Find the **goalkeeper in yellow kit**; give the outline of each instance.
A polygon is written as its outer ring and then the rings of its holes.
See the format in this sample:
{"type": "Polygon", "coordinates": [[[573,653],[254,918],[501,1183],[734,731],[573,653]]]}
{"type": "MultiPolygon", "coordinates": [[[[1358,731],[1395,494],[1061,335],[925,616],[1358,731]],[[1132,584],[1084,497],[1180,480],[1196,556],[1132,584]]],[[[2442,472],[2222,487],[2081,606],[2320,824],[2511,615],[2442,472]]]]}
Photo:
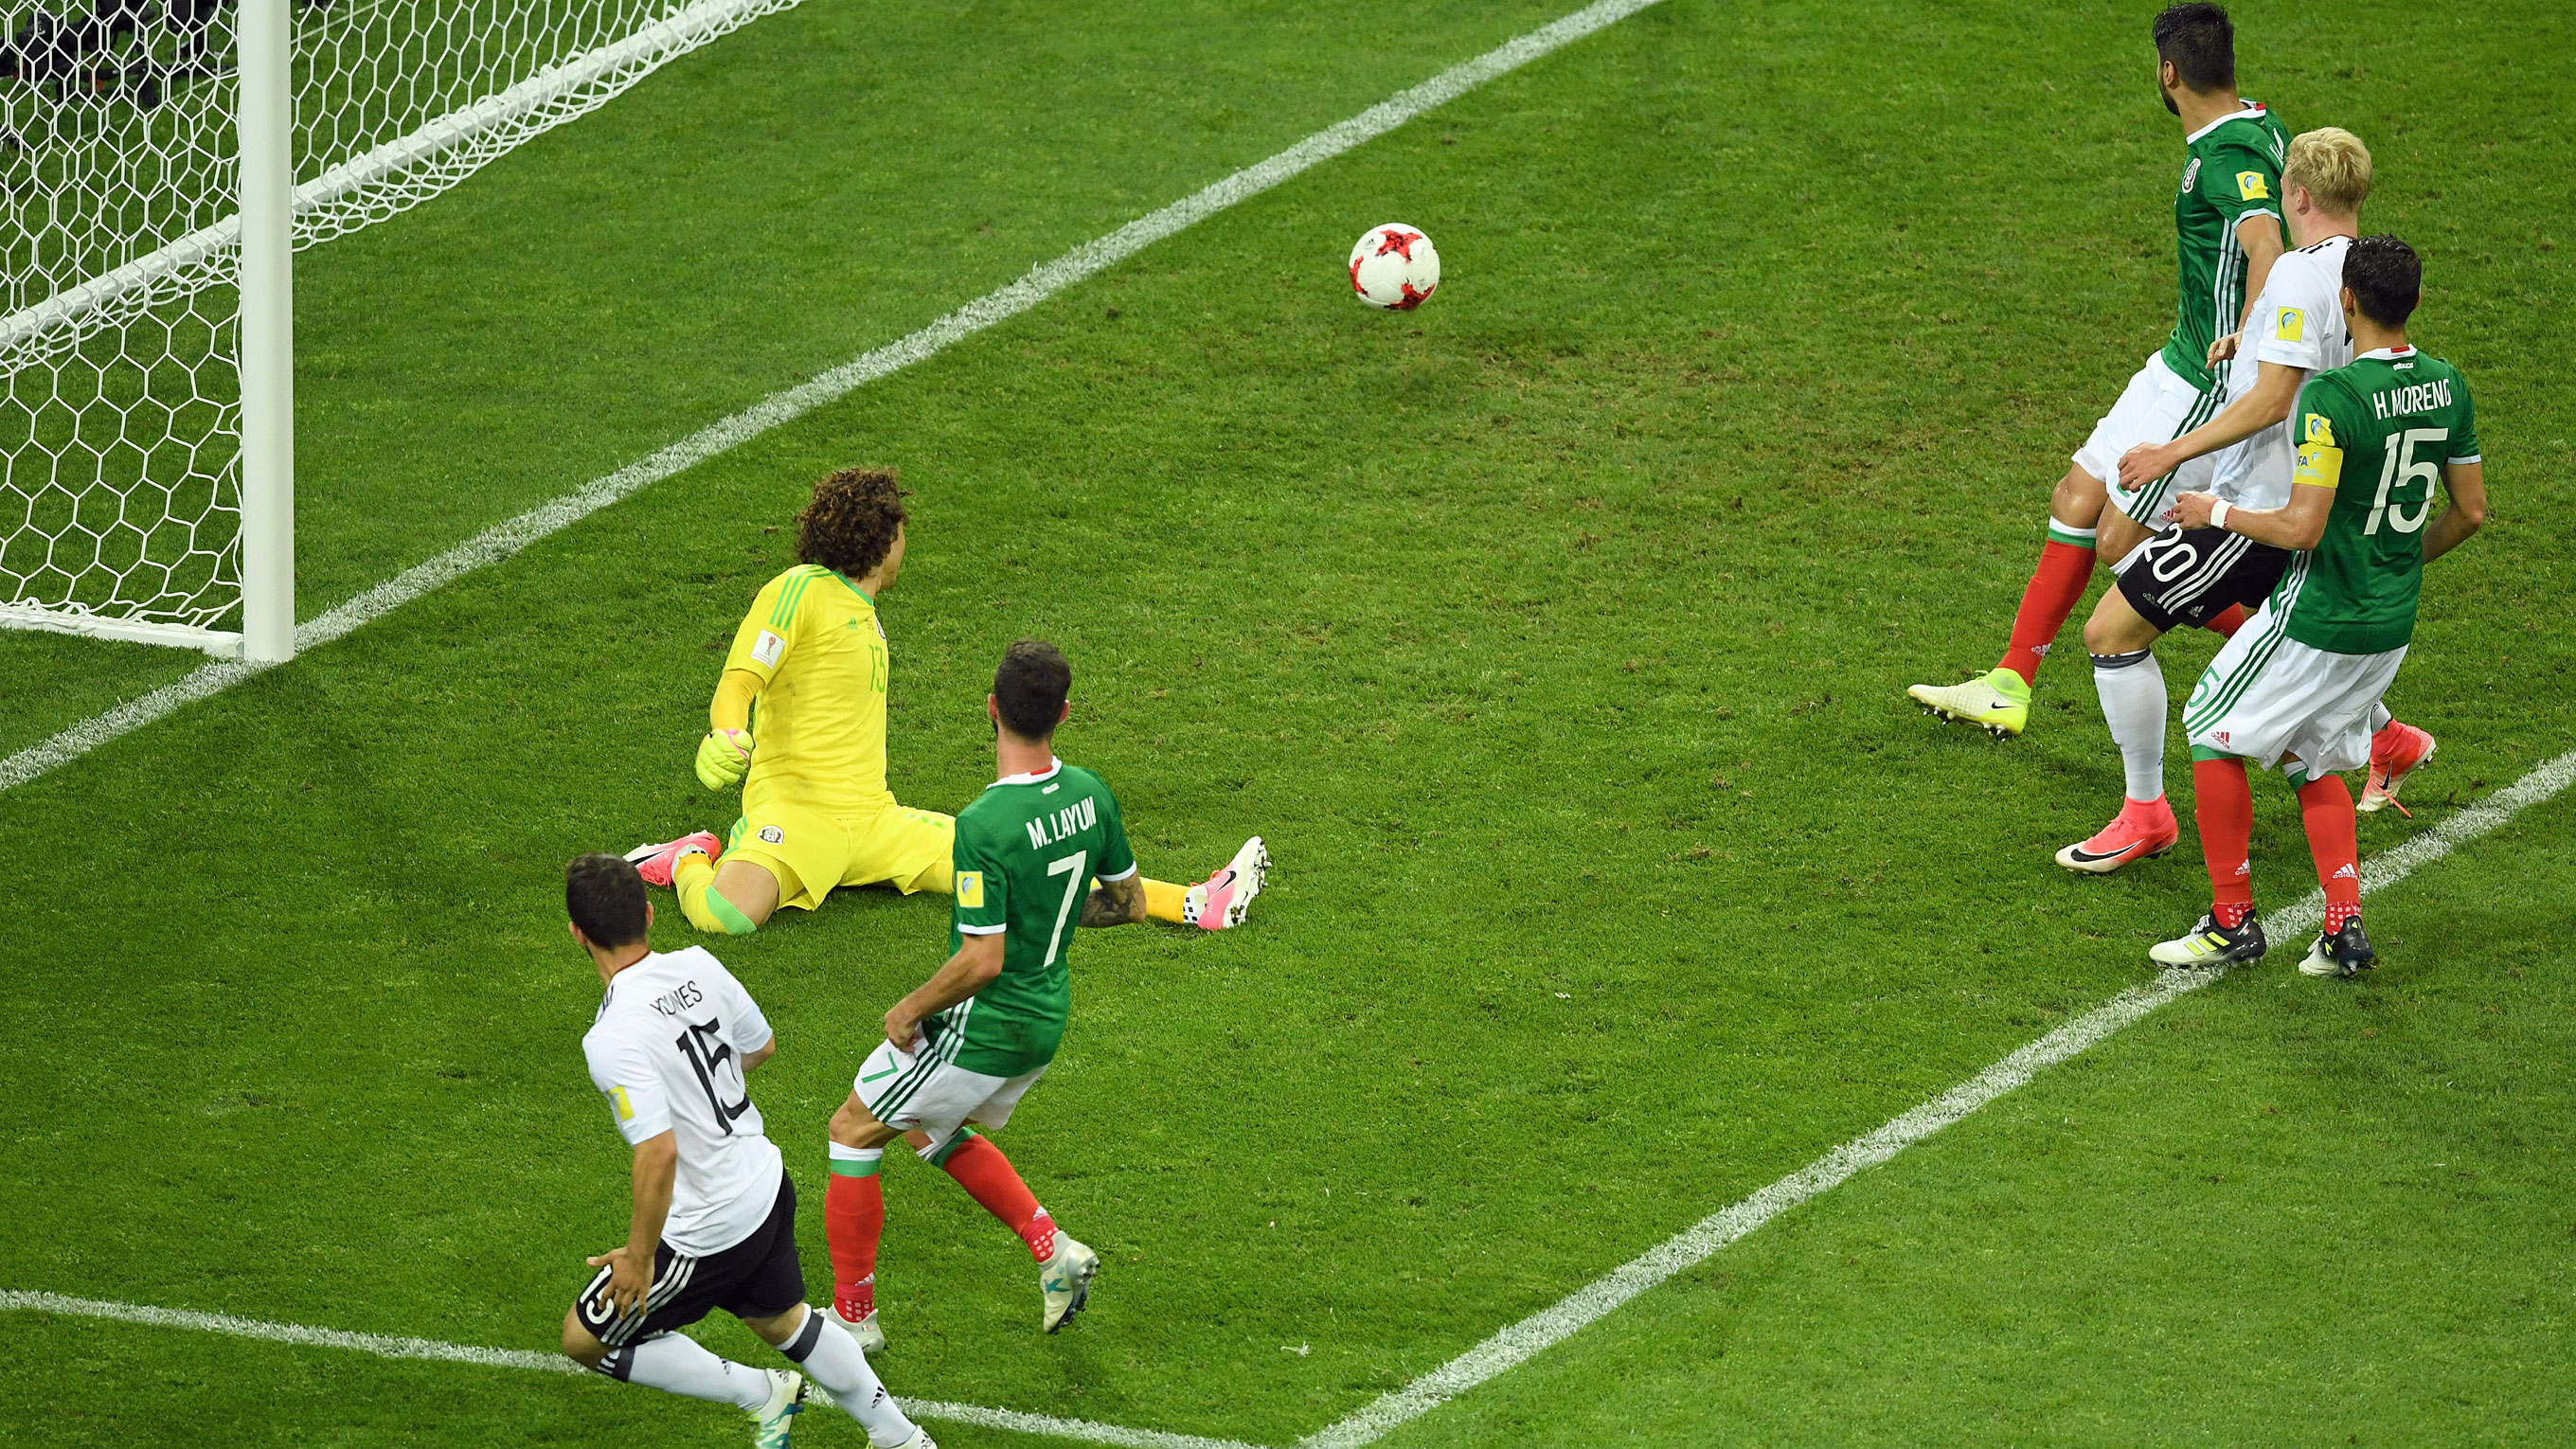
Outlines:
{"type": "MultiPolygon", "coordinates": [[[[696,774],[710,790],[742,785],[743,810],[726,841],[704,831],[628,853],[648,883],[676,888],[685,917],[701,931],[735,935],[752,933],[781,906],[813,910],[837,886],[890,885],[903,892],[953,893],[954,818],[900,805],[886,786],[889,647],[875,601],[900,572],[905,546],[904,496],[891,469],[847,469],[824,477],[797,521],[799,563],[765,585],[737,631],[709,711],[711,728],[697,750],[696,774]]],[[[1265,881],[1268,859],[1261,839],[1254,836],[1223,869],[1195,887],[1145,880],[1149,915],[1214,930],[1238,924],[1265,881]]]]}

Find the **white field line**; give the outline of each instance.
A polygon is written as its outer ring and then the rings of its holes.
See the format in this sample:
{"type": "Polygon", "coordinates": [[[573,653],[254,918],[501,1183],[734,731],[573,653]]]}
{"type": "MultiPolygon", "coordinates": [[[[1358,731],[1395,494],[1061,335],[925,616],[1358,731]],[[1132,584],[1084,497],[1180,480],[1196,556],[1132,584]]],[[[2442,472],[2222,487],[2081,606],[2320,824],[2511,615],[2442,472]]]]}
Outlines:
{"type": "MultiPolygon", "coordinates": [[[[2021,1048],[1972,1078],[1692,1226],[1550,1307],[1506,1327],[1465,1353],[1302,1441],[1299,1449],[1355,1449],[1532,1358],[1635,1297],[1703,1261],[1771,1220],[1992,1103],[2045,1069],[2079,1054],[2172,1001],[2219,979],[2217,971],[2166,971],[2021,1048]]],[[[2515,783],[2362,865],[2361,891],[2372,894],[2503,824],[2524,808],[2557,795],[2576,779],[2576,751],[2545,762],[2515,783]]],[[[2280,953],[2300,951],[2300,938],[2322,921],[2322,895],[2312,890],[2308,898],[2266,921],[2280,953]]]]}
{"type": "MultiPolygon", "coordinates": [[[[1885,1161],[2178,998],[2216,981],[2221,973],[2168,971],[2021,1048],[1969,1080],[1694,1225],[1547,1309],[1509,1326],[1450,1362],[1300,1442],[1300,1449],[1351,1449],[1368,1443],[1563,1341],[1636,1296],[1720,1251],[1782,1213],[1885,1161]]],[[[556,1372],[581,1372],[555,1355],[272,1323],[224,1315],[77,1298],[42,1292],[0,1291],[0,1310],[43,1311],[411,1358],[556,1372]]],[[[2423,834],[2362,864],[2361,891],[2366,896],[2388,887],[2576,783],[2576,750],[2539,765],[2511,786],[2461,811],[2423,834]]],[[[1013,1411],[906,1398],[906,1410],[927,1417],[1139,1449],[1253,1449],[1239,1442],[1129,1428],[1013,1411]]],[[[2297,950],[2296,938],[2319,925],[2323,898],[2313,890],[2306,899],[2270,919],[2283,951],[2297,950]]]]}
{"type": "MultiPolygon", "coordinates": [[[[327,644],[465,574],[491,566],[615,502],[1000,323],[1157,242],[1382,134],[1503,74],[1653,5],[1658,0],[1601,0],[1425,81],[1186,197],[1037,267],[1026,276],[959,308],[909,335],[781,392],[582,488],[515,517],[297,627],[298,654],[327,644]]],[[[0,760],[0,792],[15,788],[131,731],[275,666],[220,660],[0,760]]]]}
{"type": "MultiPolygon", "coordinates": [[[[190,1330],[296,1345],[342,1349],[393,1359],[431,1360],[500,1368],[579,1375],[588,1372],[559,1354],[464,1345],[434,1340],[325,1329],[186,1310],[80,1298],[44,1292],[0,1291],[0,1311],[30,1311],[190,1330]]],[[[1134,1429],[1048,1415],[916,1399],[898,1394],[899,1403],[913,1416],[1137,1449],[1254,1449],[1234,1441],[1134,1429]]],[[[832,1401],[817,1389],[814,1397],[827,1407],[832,1401]]]]}

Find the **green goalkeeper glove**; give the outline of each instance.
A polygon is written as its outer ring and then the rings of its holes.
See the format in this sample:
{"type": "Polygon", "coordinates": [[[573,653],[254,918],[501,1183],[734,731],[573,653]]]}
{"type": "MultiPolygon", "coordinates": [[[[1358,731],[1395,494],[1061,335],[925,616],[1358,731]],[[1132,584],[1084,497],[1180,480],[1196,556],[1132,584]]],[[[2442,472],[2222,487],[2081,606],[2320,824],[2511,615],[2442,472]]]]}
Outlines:
{"type": "Polygon", "coordinates": [[[722,790],[738,784],[746,773],[755,743],[748,730],[713,730],[703,739],[696,754],[695,767],[697,777],[709,790],[722,790]]]}

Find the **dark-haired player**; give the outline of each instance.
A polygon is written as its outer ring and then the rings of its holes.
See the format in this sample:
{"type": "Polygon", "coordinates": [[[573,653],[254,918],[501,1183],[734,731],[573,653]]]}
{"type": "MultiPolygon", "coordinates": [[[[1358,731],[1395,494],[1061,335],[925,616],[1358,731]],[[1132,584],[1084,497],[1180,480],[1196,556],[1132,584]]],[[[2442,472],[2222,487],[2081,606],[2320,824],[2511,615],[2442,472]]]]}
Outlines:
{"type": "MultiPolygon", "coordinates": [[[[2140,444],[2161,444],[2207,423],[2226,402],[2212,352],[2219,339],[2240,332],[2249,300],[2261,292],[2273,263],[2284,251],[2279,193],[2288,132],[2266,109],[2237,95],[2232,22],[2215,3],[2170,5],[2152,23],[2161,98],[2186,131],[2186,158],[2175,197],[2179,294],[2175,323],[2163,348],[2147,360],[2094,430],[2053,492],[2042,555],[2022,597],[2005,652],[1994,670],[1960,685],[1912,685],[1908,693],[1929,712],[2012,736],[2024,730],[2039,664],[2089,583],[2099,548],[2119,561],[2157,529],[2179,490],[2206,488],[2213,463],[2204,455],[2132,487],[2120,486],[2118,460],[2140,444]]],[[[2229,634],[2244,618],[2240,607],[2208,619],[2206,627],[2229,634]]]]}
{"type": "MultiPolygon", "coordinates": [[[[2344,257],[2373,178],[2368,148],[2348,131],[2327,126],[2293,138],[2281,176],[2282,201],[2294,249],[2276,263],[2240,337],[2223,337],[2213,353],[2226,356],[2229,404],[2210,421],[2164,445],[2140,445],[2119,459],[2120,482],[2137,487],[2204,453],[2217,461],[2207,492],[2238,509],[2280,508],[2292,494],[2295,451],[2289,418],[2306,378],[2351,362],[2352,346],[2339,305],[2344,257]]],[[[2056,859],[2070,870],[2099,874],[2168,851],[2180,834],[2163,786],[2169,696],[2152,648],[2161,634],[2179,625],[2198,625],[2230,607],[2259,605],[2273,590],[2292,552],[2219,530],[2166,528],[2119,566],[2117,586],[2105,592],[2083,630],[2106,722],[2124,760],[2125,803],[2108,824],[2088,839],[2059,850],[2056,859]]],[[[2434,748],[2431,735],[2381,713],[2374,716],[2372,789],[2381,801],[2434,748]]]]}
{"type": "Polygon", "coordinates": [[[2185,528],[2216,528],[2296,551],[2271,599],[2211,662],[2184,708],[2185,729],[2193,751],[2197,820],[2213,889],[2213,906],[2192,932],[2151,949],[2154,961],[2176,967],[2259,959],[2267,945],[2254,908],[2248,859],[2252,806],[2244,761],[2280,766],[2296,788],[2327,910],[2301,971],[2346,977],[2377,959],[2361,923],[2354,804],[2339,771],[2360,769],[2371,755],[2370,717],[2405,657],[2416,618],[2423,565],[2476,533],[2486,512],[2483,472],[2469,389],[2457,369],[2410,346],[2404,328],[2420,298],[2421,261],[2398,238],[2372,235],[2346,247],[2340,305],[2357,354],[2348,365],[2319,373],[2302,387],[2295,416],[2299,449],[2290,502],[2275,510],[2236,509],[2204,492],[2182,494],[2176,507],[2185,528]],[[2437,517],[2433,511],[2436,478],[2451,500],[2437,517]]]}
{"type": "MultiPolygon", "coordinates": [[[[765,585],[739,627],[710,707],[710,729],[696,752],[697,776],[710,791],[742,786],[743,810],[725,842],[704,831],[629,852],[649,883],[674,887],[690,924],[707,933],[742,935],[756,930],[781,906],[812,910],[837,886],[890,885],[903,892],[949,892],[953,822],[948,815],[902,806],[887,788],[887,703],[891,652],[875,603],[901,572],[907,516],[895,473],[890,469],[848,469],[824,477],[797,519],[799,563],[765,585]]],[[[1258,836],[1197,887],[1148,880],[1147,894],[1156,918],[1213,930],[1238,924],[1265,881],[1268,856],[1258,836]]]]}
{"type": "Polygon", "coordinates": [[[566,899],[572,937],[594,960],[606,993],[582,1045],[590,1074],[633,1154],[633,1209],[626,1243],[587,1261],[599,1271],[562,1320],[562,1345],[568,1357],[608,1377],[738,1406],[753,1416],[756,1446],[782,1449],[807,1396],[807,1375],[860,1423],[878,1449],[936,1449],[887,1394],[858,1346],[841,1325],[807,1307],[794,1227],[795,1193],[746,1089],[744,1075],[776,1054],[773,1032],[747,990],[701,947],[660,955],[646,945],[652,911],[636,869],[616,856],[590,853],[567,864],[566,899]],[[677,1331],[718,1309],[730,1312],[804,1371],[760,1370],[722,1358],[677,1331]]]}
{"type": "Polygon", "coordinates": [[[1099,1260],[1091,1249],[1057,1229],[998,1147],[965,1124],[1000,1129],[1053,1059],[1068,1022],[1071,996],[1068,962],[1074,928],[1112,926],[1147,920],[1145,896],[1115,797],[1098,775],[1055,758],[1051,737],[1069,713],[1070,668],[1052,644],[1022,639],[1005,651],[986,705],[995,728],[996,780],[956,817],[955,890],[949,957],[943,967],[885,1014],[885,1035],[858,1072],[851,1095],[832,1118],[826,1224],[835,1273],[835,1311],[867,1344],[882,1344],[874,1296],[875,1259],[885,1214],[879,1172],[885,1146],[904,1135],[921,1158],[941,1167],[1023,1240],[1039,1268],[1043,1331],[1053,1333],[1082,1309],[1099,1260]]]}

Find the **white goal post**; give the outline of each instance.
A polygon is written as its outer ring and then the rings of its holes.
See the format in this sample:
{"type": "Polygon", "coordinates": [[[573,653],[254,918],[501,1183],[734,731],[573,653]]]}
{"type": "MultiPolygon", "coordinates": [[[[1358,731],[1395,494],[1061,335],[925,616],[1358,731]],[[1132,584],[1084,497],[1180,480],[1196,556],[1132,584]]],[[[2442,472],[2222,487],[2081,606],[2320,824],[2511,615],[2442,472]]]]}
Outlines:
{"type": "Polygon", "coordinates": [[[0,238],[0,626],[181,645],[266,663],[288,659],[295,648],[292,253],[407,210],[538,134],[600,106],[664,64],[794,0],[39,0],[0,15],[0,238]]]}

